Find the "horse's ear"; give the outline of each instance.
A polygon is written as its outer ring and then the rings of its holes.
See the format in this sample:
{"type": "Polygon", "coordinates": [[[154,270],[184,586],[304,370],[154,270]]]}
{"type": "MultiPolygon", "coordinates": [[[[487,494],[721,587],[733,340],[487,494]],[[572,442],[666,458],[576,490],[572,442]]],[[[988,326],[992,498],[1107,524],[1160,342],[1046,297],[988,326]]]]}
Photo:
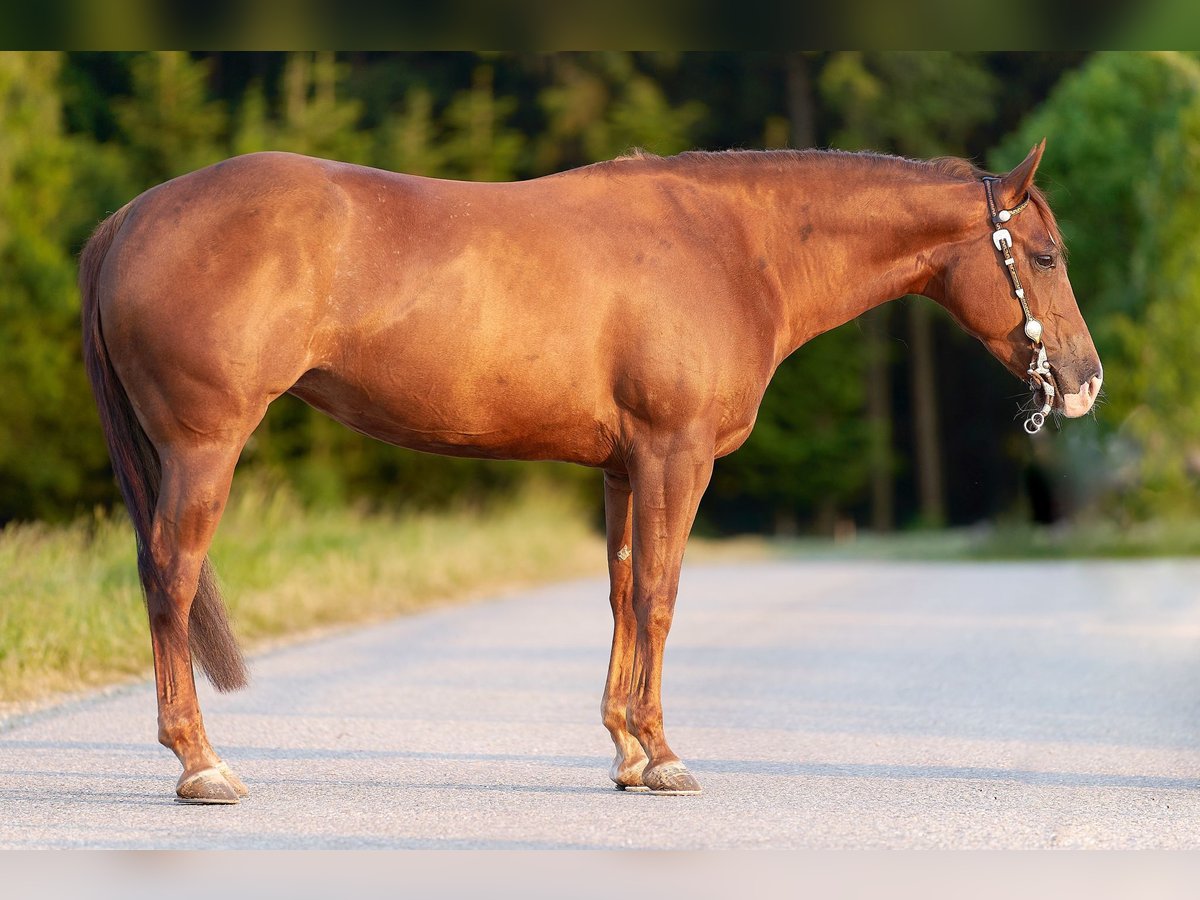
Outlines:
{"type": "Polygon", "coordinates": [[[1003,208],[1013,208],[1023,201],[1034,181],[1034,177],[1045,148],[1046,141],[1044,137],[1041,142],[1034,146],[1022,163],[1021,163],[1001,179],[998,201],[1003,208]]]}

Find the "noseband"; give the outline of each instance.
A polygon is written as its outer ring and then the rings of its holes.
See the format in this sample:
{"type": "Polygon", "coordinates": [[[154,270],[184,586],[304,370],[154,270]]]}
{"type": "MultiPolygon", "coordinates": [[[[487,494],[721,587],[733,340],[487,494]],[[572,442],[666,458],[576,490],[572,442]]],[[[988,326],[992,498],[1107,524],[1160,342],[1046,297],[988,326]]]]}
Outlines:
{"type": "Polygon", "coordinates": [[[992,237],[993,243],[1002,256],[1004,268],[1012,284],[1014,294],[1019,302],[1025,317],[1024,332],[1032,343],[1033,355],[1028,370],[1030,388],[1035,392],[1042,391],[1045,398],[1042,409],[1032,414],[1024,423],[1024,430],[1031,435],[1039,432],[1052,407],[1055,396],[1055,390],[1050,374],[1045,348],[1042,342],[1043,324],[1032,315],[1016,269],[1016,260],[1012,252],[1013,244],[1011,234],[1004,225],[1012,218],[1026,208],[1030,200],[1028,194],[1020,204],[1011,209],[998,209],[995,199],[993,186],[1000,178],[988,176],[983,178],[989,213],[994,230],[992,237]]]}

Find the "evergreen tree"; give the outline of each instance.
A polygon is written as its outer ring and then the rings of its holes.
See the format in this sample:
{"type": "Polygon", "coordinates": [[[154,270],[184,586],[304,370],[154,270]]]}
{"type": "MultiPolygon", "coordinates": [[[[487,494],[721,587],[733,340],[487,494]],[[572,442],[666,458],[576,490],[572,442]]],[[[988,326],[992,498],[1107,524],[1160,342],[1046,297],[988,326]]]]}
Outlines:
{"type": "MultiPolygon", "coordinates": [[[[542,90],[538,99],[546,115],[546,127],[537,144],[536,164],[539,171],[550,171],[612,158],[636,147],[665,156],[694,147],[693,132],[707,111],[702,103],[694,100],[673,104],[653,75],[639,67],[636,55],[625,52],[606,52],[594,54],[561,54],[553,60],[551,84],[542,90]]],[[[658,61],[667,66],[672,62],[670,57],[658,61]]]]}
{"type": "Polygon", "coordinates": [[[64,135],[58,81],[62,63],[59,53],[0,53],[0,225],[0,383],[6,387],[0,394],[0,519],[36,517],[57,518],[113,497],[104,446],[81,362],[74,250],[95,221],[93,202],[111,197],[102,187],[122,180],[118,161],[86,140],[64,135]]]}
{"type": "Polygon", "coordinates": [[[381,167],[394,171],[433,177],[445,171],[445,154],[439,142],[439,126],[435,118],[433,92],[425,86],[409,88],[402,104],[387,114],[378,132],[379,140],[376,156],[381,167]]]}
{"type": "MultiPolygon", "coordinates": [[[[525,55],[485,53],[221,54],[149,53],[8,54],[0,62],[0,379],[16,388],[0,394],[0,516],[63,515],[115,496],[79,357],[74,257],[93,225],[145,188],[235,153],[280,148],[435,176],[486,180],[540,175],[616,155],[636,146],[664,155],[702,145],[710,148],[834,144],[924,156],[984,146],[997,121],[1009,121],[1077,57],[859,53],[611,53],[525,55]]],[[[1195,60],[1178,55],[1100,57],[1077,88],[1065,81],[1042,179],[1054,181],[1056,164],[1091,173],[1087,185],[1055,199],[1073,243],[1072,275],[1108,366],[1112,417],[1128,424],[1119,436],[1136,448],[1163,497],[1195,467],[1187,370],[1174,363],[1189,338],[1189,209],[1171,201],[1190,195],[1189,108],[1195,60]]],[[[897,451],[888,435],[890,407],[906,408],[905,393],[886,384],[899,370],[888,354],[912,333],[885,307],[879,320],[826,335],[785,361],[767,395],[756,434],[739,454],[719,464],[709,508],[725,515],[738,504],[750,504],[768,525],[815,517],[826,524],[864,501],[868,479],[877,498],[890,493],[897,451]],[[872,478],[864,470],[864,440],[871,444],[872,478]]],[[[490,496],[523,481],[530,467],[424,457],[369,442],[289,399],[277,403],[245,452],[246,461],[293,478],[310,499],[395,498],[426,504],[490,496]]],[[[935,315],[932,319],[940,355],[978,353],[935,315]]],[[[896,513],[904,519],[910,507],[901,470],[896,513]]],[[[914,324],[931,306],[910,303],[914,324]]],[[[887,523],[887,504],[879,500],[877,521],[887,523]]],[[[1032,142],[1022,134],[1016,156],[1032,142]]]]}
{"type": "Polygon", "coordinates": [[[1038,179],[1047,186],[1069,249],[1071,282],[1105,367],[1105,403],[1098,418],[1102,428],[1119,432],[1110,438],[1108,455],[1098,456],[1096,446],[1079,447],[1072,469],[1084,466],[1098,477],[1101,461],[1110,463],[1109,479],[1121,484],[1131,511],[1144,515],[1169,511],[1195,511],[1200,505],[1195,488],[1200,466],[1200,386],[1192,360],[1200,335],[1200,256],[1195,239],[1200,181],[1200,61],[1181,53],[1111,53],[1098,55],[1066,79],[994,156],[1000,168],[1019,158],[1034,135],[1049,137],[1038,179]],[[1132,467],[1119,448],[1132,440],[1139,461],[1132,467]]]}
{"type": "Polygon", "coordinates": [[[278,150],[362,164],[371,162],[372,136],[358,128],[362,113],[362,102],[346,95],[343,88],[347,70],[331,51],[314,53],[300,52],[289,54],[283,73],[278,108],[274,113],[269,109],[263,85],[259,81],[249,86],[238,111],[232,142],[233,152],[239,154],[265,150],[278,150]]]}
{"type": "Polygon", "coordinates": [[[144,189],[227,157],[228,116],[223,104],[208,98],[208,63],[194,60],[183,51],[158,51],[136,56],[131,63],[133,95],[114,100],[113,106],[133,168],[144,189]]]}
{"type": "Polygon", "coordinates": [[[857,327],[851,324],[822,335],[800,349],[779,367],[767,392],[751,436],[739,451],[717,462],[710,491],[717,508],[738,504],[751,506],[750,515],[738,524],[766,527],[780,533],[795,533],[803,520],[813,521],[817,529],[829,533],[843,508],[861,495],[868,471],[869,424],[862,416],[865,357],[857,327]]]}

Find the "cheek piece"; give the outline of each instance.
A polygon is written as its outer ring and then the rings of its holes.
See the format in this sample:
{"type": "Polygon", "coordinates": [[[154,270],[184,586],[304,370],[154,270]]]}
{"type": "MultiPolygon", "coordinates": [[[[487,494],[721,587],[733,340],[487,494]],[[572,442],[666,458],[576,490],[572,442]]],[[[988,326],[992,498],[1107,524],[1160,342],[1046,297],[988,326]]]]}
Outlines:
{"type": "Polygon", "coordinates": [[[1028,194],[1017,207],[1010,209],[999,209],[995,201],[994,186],[1000,179],[989,176],[983,179],[989,214],[993,228],[992,242],[1001,256],[1001,263],[1011,282],[1014,294],[1020,305],[1025,318],[1024,333],[1030,341],[1033,354],[1027,373],[1031,390],[1044,394],[1044,402],[1042,408],[1027,418],[1023,425],[1025,431],[1032,435],[1040,430],[1052,408],[1055,392],[1045,348],[1042,342],[1043,324],[1032,315],[1024,290],[1018,277],[1011,234],[1005,226],[1008,221],[1025,209],[1029,202],[1028,194]]]}

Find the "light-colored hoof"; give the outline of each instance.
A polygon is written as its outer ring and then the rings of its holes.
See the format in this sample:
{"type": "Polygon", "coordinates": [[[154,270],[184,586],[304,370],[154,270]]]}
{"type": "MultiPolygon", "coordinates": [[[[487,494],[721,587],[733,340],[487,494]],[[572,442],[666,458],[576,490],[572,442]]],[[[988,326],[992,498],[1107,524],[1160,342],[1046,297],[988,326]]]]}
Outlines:
{"type": "Polygon", "coordinates": [[[645,790],[642,778],[642,773],[648,763],[648,759],[643,753],[633,762],[627,765],[625,756],[619,751],[610,768],[609,773],[610,779],[614,782],[617,790],[637,792],[641,792],[645,790]]]}
{"type": "Polygon", "coordinates": [[[627,785],[618,783],[614,785],[617,791],[633,793],[648,793],[651,789],[643,784],[627,785]]]}
{"type": "Polygon", "coordinates": [[[701,787],[682,762],[672,762],[644,770],[642,774],[642,781],[653,795],[686,796],[701,794],[701,787]]]}
{"type": "Polygon", "coordinates": [[[218,764],[217,769],[237,794],[239,798],[246,798],[249,794],[248,788],[242,781],[230,768],[226,763],[222,761],[218,764]]]}
{"type": "Polygon", "coordinates": [[[218,767],[210,767],[190,775],[183,773],[176,787],[176,802],[188,804],[233,805],[240,801],[236,790],[224,776],[218,767]]]}

